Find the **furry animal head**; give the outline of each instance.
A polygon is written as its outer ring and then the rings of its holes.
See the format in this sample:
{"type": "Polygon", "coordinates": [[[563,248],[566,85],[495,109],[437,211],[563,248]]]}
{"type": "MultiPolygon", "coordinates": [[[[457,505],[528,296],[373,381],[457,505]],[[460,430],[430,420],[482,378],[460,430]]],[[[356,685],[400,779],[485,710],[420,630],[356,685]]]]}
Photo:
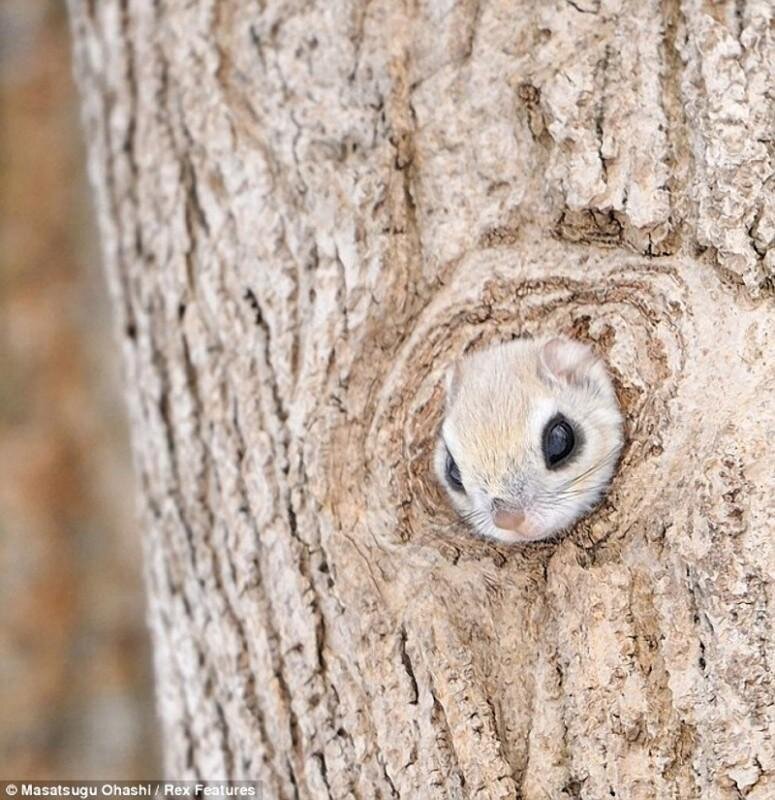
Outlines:
{"type": "Polygon", "coordinates": [[[518,339],[468,356],[454,366],[448,377],[446,410],[435,455],[435,469],[455,508],[480,534],[508,543],[541,540],[568,527],[597,504],[610,483],[623,442],[621,412],[605,365],[586,344],[562,337],[535,339],[518,339]]]}

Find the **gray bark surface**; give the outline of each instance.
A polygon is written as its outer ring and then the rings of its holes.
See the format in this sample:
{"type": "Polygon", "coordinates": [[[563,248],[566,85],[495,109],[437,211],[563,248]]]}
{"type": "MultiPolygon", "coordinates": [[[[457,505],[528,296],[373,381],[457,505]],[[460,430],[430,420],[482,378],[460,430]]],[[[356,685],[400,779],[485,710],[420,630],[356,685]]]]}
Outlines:
{"type": "Polygon", "coordinates": [[[71,0],[75,49],[105,253],[121,335],[143,519],[158,692],[170,777],[258,778],[268,798],[765,798],[775,796],[772,485],[773,167],[773,6],[766,0],[580,0],[564,2],[226,1],[71,0]],[[627,446],[608,500],[560,543],[508,548],[476,540],[457,521],[432,477],[431,452],[442,408],[444,371],[466,348],[543,331],[559,331],[590,341],[609,362],[627,419],[627,446]]]}

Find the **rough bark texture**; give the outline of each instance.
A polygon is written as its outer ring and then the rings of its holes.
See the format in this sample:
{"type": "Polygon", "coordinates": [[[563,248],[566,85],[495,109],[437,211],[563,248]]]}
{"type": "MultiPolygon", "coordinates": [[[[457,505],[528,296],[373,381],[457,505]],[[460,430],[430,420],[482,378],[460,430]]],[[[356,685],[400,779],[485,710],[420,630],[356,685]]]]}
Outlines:
{"type": "Polygon", "coordinates": [[[772,374],[773,204],[773,5],[766,0],[580,0],[564,2],[239,1],[72,0],[74,35],[108,268],[120,323],[143,508],[160,711],[165,725],[167,770],[173,777],[256,777],[270,798],[763,798],[775,795],[772,499],[772,374]],[[457,522],[431,476],[430,453],[441,411],[443,371],[466,348],[550,329],[592,341],[612,367],[627,419],[627,447],[610,498],[561,543],[509,549],[477,541],[457,522]]]}

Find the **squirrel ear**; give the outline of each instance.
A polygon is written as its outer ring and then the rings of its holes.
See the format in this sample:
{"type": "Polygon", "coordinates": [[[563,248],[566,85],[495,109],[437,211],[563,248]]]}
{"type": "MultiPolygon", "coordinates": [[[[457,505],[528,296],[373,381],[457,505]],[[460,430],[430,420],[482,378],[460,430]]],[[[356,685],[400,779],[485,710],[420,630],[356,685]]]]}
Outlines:
{"type": "Polygon", "coordinates": [[[460,368],[459,363],[454,363],[447,371],[445,379],[446,397],[446,402],[448,406],[453,402],[458,393],[460,386],[460,368]]]}
{"type": "Polygon", "coordinates": [[[588,345],[563,337],[555,337],[543,343],[539,356],[540,372],[542,376],[550,381],[561,381],[569,383],[577,383],[583,380],[599,359],[588,345]]]}

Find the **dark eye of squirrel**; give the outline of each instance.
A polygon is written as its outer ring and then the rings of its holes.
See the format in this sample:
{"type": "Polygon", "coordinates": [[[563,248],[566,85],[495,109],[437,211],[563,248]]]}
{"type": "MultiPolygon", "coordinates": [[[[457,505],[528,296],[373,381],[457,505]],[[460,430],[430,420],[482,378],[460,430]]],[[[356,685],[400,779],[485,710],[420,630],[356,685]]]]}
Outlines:
{"type": "Polygon", "coordinates": [[[446,463],[445,468],[446,478],[451,487],[456,491],[461,492],[465,492],[462,481],[459,468],[456,462],[447,448],[446,457],[446,463]]]}
{"type": "Polygon", "coordinates": [[[543,438],[543,451],[547,469],[557,468],[573,453],[576,443],[576,438],[572,426],[560,413],[552,418],[544,429],[543,438]]]}

